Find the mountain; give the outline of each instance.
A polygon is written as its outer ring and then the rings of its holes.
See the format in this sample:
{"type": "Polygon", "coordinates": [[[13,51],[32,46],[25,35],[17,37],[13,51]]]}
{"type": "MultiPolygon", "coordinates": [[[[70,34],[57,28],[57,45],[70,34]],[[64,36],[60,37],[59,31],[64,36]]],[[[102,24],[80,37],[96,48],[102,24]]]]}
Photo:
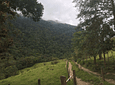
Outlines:
{"type": "Polygon", "coordinates": [[[0,79],[8,78],[9,77],[13,75],[16,75],[19,69],[20,70],[29,67],[33,66],[36,63],[42,62],[51,61],[58,59],[70,58],[74,50],[73,49],[71,44],[73,36],[72,36],[74,32],[78,31],[80,30],[74,30],[75,26],[74,26],[67,24],[63,24],[58,22],[52,21],[46,21],[41,19],[39,22],[35,22],[32,20],[28,18],[25,18],[21,16],[17,17],[13,20],[9,20],[6,24],[8,30],[8,34],[13,40],[13,44],[8,50],[7,56],[6,54],[8,60],[6,62],[6,59],[0,60],[0,68],[3,70],[0,70],[0,79]]]}
{"type": "Polygon", "coordinates": [[[50,21],[46,21],[42,19],[38,22],[35,22],[28,18],[25,18],[21,16],[19,18],[18,16],[15,20],[11,21],[10,21],[13,25],[15,27],[10,27],[9,25],[8,29],[10,30],[12,29],[9,34],[13,37],[14,41],[14,45],[10,47],[10,49],[9,51],[15,58],[16,59],[20,57],[33,56],[45,55],[49,56],[58,57],[62,58],[63,55],[67,55],[67,53],[69,53],[73,51],[71,48],[71,39],[74,37],[72,36],[74,32],[78,31],[80,30],[74,30],[75,26],[70,25],[68,24],[64,24],[54,21],[48,20],[50,21]]]}

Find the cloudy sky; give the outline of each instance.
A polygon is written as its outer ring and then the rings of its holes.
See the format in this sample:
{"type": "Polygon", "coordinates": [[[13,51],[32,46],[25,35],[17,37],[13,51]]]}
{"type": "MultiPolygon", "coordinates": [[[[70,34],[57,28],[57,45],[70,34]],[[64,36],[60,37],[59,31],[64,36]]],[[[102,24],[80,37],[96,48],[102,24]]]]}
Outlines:
{"type": "Polygon", "coordinates": [[[79,22],[80,21],[76,19],[78,12],[76,8],[74,7],[75,5],[76,4],[71,2],[74,0],[37,0],[37,1],[42,3],[44,7],[44,11],[43,14],[42,19],[47,20],[57,20],[62,23],[65,23],[77,26],[77,25],[79,22]]]}

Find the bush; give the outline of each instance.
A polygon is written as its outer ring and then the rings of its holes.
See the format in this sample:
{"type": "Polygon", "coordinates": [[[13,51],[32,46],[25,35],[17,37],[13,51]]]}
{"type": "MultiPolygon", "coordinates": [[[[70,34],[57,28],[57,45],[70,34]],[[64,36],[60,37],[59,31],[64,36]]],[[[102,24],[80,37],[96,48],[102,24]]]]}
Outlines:
{"type": "Polygon", "coordinates": [[[57,64],[59,62],[57,61],[52,61],[51,64],[57,64]]]}
{"type": "Polygon", "coordinates": [[[34,57],[33,60],[34,65],[35,63],[39,63],[40,62],[40,58],[38,57],[34,57]]]}
{"type": "Polygon", "coordinates": [[[81,60],[80,65],[84,65],[85,63],[86,62],[82,61],[81,60]]]}
{"type": "Polygon", "coordinates": [[[24,58],[20,58],[16,63],[16,68],[17,66],[18,70],[20,70],[24,68],[25,68],[25,63],[24,58]]]}
{"type": "Polygon", "coordinates": [[[33,59],[31,57],[27,57],[23,60],[26,62],[26,67],[29,67],[33,65],[33,59]]]}
{"type": "Polygon", "coordinates": [[[5,78],[7,78],[11,76],[13,76],[19,74],[18,68],[14,65],[13,66],[9,66],[5,68],[2,68],[3,73],[5,76],[5,78]]]}
{"type": "Polygon", "coordinates": [[[16,66],[18,69],[19,70],[24,69],[22,68],[30,67],[39,61],[38,60],[38,59],[34,57],[24,57],[26,58],[21,58],[16,62],[16,66]]]}
{"type": "Polygon", "coordinates": [[[0,72],[0,80],[5,79],[5,74],[2,72],[0,72]]]}
{"type": "Polygon", "coordinates": [[[100,72],[101,71],[101,67],[96,65],[92,65],[92,70],[96,72],[100,72]]]}
{"type": "Polygon", "coordinates": [[[80,57],[79,59],[78,57],[77,62],[80,63],[81,61],[80,57]]]}
{"type": "Polygon", "coordinates": [[[52,57],[52,61],[57,60],[59,59],[56,57],[52,57]]]}

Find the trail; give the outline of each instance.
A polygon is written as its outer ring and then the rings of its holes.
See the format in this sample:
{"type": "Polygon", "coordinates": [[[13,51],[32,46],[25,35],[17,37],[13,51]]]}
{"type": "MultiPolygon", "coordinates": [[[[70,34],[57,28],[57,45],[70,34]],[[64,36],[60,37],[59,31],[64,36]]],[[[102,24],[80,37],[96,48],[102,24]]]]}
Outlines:
{"type": "MultiPolygon", "coordinates": [[[[77,85],[93,85],[87,82],[82,81],[81,79],[76,77],[77,85]]],[[[68,70],[71,77],[73,80],[73,75],[72,66],[70,62],[69,61],[69,65],[68,70]]]]}
{"type": "MultiPolygon", "coordinates": [[[[79,64],[77,62],[73,61],[73,62],[79,66],[77,67],[89,73],[92,73],[99,76],[101,75],[97,73],[89,70],[89,69],[83,67],[79,64]]],[[[112,79],[106,79],[104,80],[112,84],[115,84],[115,81],[112,79]]]]}

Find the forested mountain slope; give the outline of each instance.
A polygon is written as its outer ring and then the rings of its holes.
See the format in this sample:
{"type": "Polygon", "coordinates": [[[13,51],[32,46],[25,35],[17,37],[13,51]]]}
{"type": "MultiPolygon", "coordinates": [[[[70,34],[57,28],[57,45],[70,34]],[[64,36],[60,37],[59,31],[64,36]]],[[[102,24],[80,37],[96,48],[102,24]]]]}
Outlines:
{"type": "Polygon", "coordinates": [[[79,31],[74,29],[76,27],[66,24],[58,23],[53,21],[49,21],[41,20],[39,22],[35,22],[30,19],[20,16],[15,19],[9,22],[13,23],[12,24],[8,24],[6,23],[8,31],[9,29],[8,35],[12,37],[13,41],[13,45],[8,49],[7,57],[8,59],[6,62],[6,58],[0,60],[0,68],[2,68],[2,70],[0,72],[0,79],[8,78],[9,77],[18,74],[18,71],[27,67],[31,67],[32,66],[36,63],[43,62],[51,61],[57,59],[69,58],[73,52],[72,46],[71,44],[73,36],[72,36],[74,32],[79,31]]]}
{"type": "Polygon", "coordinates": [[[72,36],[74,32],[79,31],[74,29],[76,27],[71,25],[66,24],[58,23],[54,21],[49,20],[49,21],[42,20],[42,18],[39,22],[35,22],[30,19],[19,16],[21,17],[18,17],[14,20],[10,22],[12,22],[14,26],[13,28],[9,27],[10,30],[13,29],[13,35],[11,32],[11,35],[14,39],[14,45],[10,48],[9,52],[16,58],[30,56],[36,56],[36,57],[40,55],[44,55],[48,57],[56,57],[61,58],[67,55],[71,52],[72,52],[71,46],[71,40],[73,36],[72,36]]]}

